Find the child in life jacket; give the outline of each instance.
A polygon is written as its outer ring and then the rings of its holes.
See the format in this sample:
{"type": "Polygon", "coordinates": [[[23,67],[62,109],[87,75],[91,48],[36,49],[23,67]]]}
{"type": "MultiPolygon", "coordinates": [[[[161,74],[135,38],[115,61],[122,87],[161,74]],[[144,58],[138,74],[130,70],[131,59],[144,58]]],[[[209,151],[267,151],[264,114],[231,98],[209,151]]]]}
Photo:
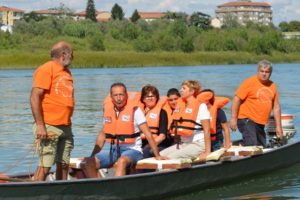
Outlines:
{"type": "Polygon", "coordinates": [[[226,105],[229,101],[229,99],[225,97],[216,97],[213,90],[209,89],[206,89],[201,91],[201,93],[208,92],[208,93],[212,93],[212,97],[207,101],[207,106],[210,112],[211,116],[211,131],[210,129],[211,135],[211,151],[215,151],[219,149],[224,146],[227,150],[231,145],[230,140],[230,136],[229,127],[228,127],[226,115],[222,107],[226,105]]]}

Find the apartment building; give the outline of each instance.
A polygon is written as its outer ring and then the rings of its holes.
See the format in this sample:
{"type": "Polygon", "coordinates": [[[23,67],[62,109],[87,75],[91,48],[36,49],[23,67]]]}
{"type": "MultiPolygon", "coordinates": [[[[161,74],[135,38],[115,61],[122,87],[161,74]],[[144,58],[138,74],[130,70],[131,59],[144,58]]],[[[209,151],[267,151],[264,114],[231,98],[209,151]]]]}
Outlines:
{"type": "Polygon", "coordinates": [[[229,2],[217,6],[217,9],[215,10],[216,16],[221,22],[225,26],[228,19],[233,19],[237,21],[239,24],[244,25],[248,22],[252,22],[265,25],[270,25],[272,22],[272,12],[271,5],[267,3],[261,2],[253,2],[249,0],[241,0],[237,1],[229,2]]]}
{"type": "Polygon", "coordinates": [[[2,25],[9,26],[13,26],[16,20],[18,20],[22,18],[24,14],[25,11],[20,9],[7,7],[5,6],[0,6],[0,26],[2,25]]]}

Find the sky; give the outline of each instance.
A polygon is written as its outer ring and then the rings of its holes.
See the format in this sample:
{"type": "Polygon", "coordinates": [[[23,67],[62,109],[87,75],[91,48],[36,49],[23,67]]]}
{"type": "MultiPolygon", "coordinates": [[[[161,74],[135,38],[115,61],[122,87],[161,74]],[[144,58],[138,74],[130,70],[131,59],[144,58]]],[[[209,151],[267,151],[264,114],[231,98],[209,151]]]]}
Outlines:
{"type": "MultiPolygon", "coordinates": [[[[135,9],[139,11],[157,11],[162,12],[169,11],[184,12],[188,14],[191,14],[198,11],[209,14],[210,16],[215,17],[215,10],[217,6],[230,1],[236,1],[234,0],[164,0],[94,0],[95,6],[97,10],[104,11],[111,11],[112,6],[116,3],[122,7],[126,17],[130,17],[135,9]]],[[[4,6],[16,8],[21,9],[28,11],[58,7],[61,3],[75,11],[82,11],[86,9],[87,0],[0,0],[0,6],[4,6]]],[[[288,21],[296,20],[300,21],[300,0],[255,0],[255,2],[264,2],[268,3],[272,6],[273,12],[273,23],[276,25],[283,21],[288,21]]]]}

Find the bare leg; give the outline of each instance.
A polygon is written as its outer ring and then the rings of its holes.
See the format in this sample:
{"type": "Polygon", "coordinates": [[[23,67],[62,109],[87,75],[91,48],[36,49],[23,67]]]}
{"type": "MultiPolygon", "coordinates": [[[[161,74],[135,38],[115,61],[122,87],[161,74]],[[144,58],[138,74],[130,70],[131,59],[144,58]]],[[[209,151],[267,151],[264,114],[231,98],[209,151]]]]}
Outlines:
{"type": "Polygon", "coordinates": [[[87,177],[88,178],[101,178],[100,174],[98,170],[100,167],[100,162],[97,158],[93,157],[92,158],[86,157],[83,161],[82,165],[81,163],[81,168],[82,168],[84,173],[87,177]]]}
{"type": "Polygon", "coordinates": [[[35,172],[34,176],[34,180],[39,181],[45,181],[46,177],[49,172],[51,168],[50,167],[46,167],[38,166],[35,172]]]}
{"type": "Polygon", "coordinates": [[[68,175],[69,165],[64,163],[56,163],[56,180],[67,180],[68,175]]]}
{"type": "Polygon", "coordinates": [[[126,175],[126,168],[131,164],[131,160],[127,157],[125,156],[121,156],[117,161],[115,165],[115,176],[122,176],[126,175]]]}

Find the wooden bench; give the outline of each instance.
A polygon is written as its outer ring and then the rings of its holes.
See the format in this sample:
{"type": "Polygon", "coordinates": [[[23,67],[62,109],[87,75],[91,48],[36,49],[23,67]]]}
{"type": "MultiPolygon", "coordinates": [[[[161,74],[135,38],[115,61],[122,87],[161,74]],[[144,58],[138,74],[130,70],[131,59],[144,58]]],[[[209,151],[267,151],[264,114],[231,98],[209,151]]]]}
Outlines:
{"type": "Polygon", "coordinates": [[[161,171],[167,169],[177,169],[190,168],[192,164],[192,160],[190,159],[178,159],[160,160],[156,160],[156,159],[152,157],[150,158],[143,159],[138,161],[136,165],[136,169],[151,169],[161,171]]]}

